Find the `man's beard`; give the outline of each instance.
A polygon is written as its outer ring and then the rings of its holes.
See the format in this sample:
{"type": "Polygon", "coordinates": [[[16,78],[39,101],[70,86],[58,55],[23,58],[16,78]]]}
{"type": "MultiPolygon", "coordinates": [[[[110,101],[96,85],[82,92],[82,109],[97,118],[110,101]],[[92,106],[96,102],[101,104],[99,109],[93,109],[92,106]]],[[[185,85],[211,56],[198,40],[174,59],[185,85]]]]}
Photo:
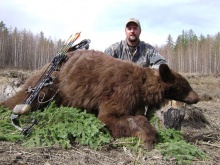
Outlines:
{"type": "Polygon", "coordinates": [[[131,42],[137,42],[138,41],[138,37],[136,36],[132,38],[130,37],[128,37],[128,40],[131,42]]]}

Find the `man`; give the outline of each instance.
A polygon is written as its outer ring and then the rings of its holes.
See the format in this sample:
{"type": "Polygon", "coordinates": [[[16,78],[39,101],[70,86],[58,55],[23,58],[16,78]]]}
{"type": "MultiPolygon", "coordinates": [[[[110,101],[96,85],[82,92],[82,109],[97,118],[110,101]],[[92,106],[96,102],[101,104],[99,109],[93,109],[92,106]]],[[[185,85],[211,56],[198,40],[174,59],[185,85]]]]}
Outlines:
{"type": "Polygon", "coordinates": [[[157,67],[161,64],[166,62],[164,58],[158,53],[154,47],[149,44],[144,42],[139,39],[141,32],[141,26],[139,20],[138,20],[134,18],[131,18],[127,21],[125,29],[126,39],[120,42],[118,42],[114,44],[107,48],[104,52],[109,55],[123,60],[129,60],[142,66],[147,67],[157,67]]]}
{"type": "MultiPolygon", "coordinates": [[[[163,63],[167,64],[166,60],[158,53],[154,47],[149,44],[144,42],[139,39],[141,32],[141,26],[139,20],[134,18],[130,18],[127,22],[125,28],[126,39],[120,42],[113,44],[104,51],[104,53],[111,56],[115,58],[118,58],[124,60],[129,60],[142,66],[145,67],[159,68],[159,65],[163,63]]],[[[185,113],[184,108],[182,108],[182,106],[183,105],[174,107],[172,106],[174,101],[168,101],[168,103],[162,107],[161,108],[159,104],[158,106],[160,107],[156,107],[149,105],[145,107],[145,110],[141,110],[141,114],[148,116],[149,111],[155,111],[155,109],[160,109],[155,115],[159,117],[165,127],[169,128],[180,129],[181,125],[181,121],[183,120],[185,113]],[[173,111],[175,111],[175,115],[173,115],[173,111]]]]}

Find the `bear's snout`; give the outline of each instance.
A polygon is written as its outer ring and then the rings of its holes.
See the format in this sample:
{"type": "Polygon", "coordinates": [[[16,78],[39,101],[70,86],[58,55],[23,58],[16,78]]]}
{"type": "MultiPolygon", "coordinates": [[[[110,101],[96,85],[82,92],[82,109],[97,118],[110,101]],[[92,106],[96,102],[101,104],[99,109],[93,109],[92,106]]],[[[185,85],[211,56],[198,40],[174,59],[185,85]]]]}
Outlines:
{"type": "Polygon", "coordinates": [[[188,95],[184,100],[187,104],[195,104],[199,102],[200,100],[199,96],[198,95],[195,91],[191,90],[193,91],[190,91],[188,95]]]}

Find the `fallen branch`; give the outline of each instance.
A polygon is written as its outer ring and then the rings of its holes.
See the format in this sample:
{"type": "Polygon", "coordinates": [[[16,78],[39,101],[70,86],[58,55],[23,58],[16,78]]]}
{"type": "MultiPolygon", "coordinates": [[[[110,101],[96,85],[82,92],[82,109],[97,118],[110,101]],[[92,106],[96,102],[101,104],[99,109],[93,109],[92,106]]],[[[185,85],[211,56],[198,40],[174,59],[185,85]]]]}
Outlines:
{"type": "Polygon", "coordinates": [[[200,144],[207,145],[215,147],[220,148],[220,145],[217,144],[213,144],[205,142],[197,142],[200,144]]]}

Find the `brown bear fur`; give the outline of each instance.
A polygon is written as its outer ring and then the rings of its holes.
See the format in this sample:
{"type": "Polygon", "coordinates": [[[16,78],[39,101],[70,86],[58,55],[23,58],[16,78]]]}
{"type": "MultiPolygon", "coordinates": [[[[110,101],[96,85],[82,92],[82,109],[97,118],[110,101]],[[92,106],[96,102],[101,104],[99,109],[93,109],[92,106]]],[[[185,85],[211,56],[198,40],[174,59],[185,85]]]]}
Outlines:
{"type": "MultiPolygon", "coordinates": [[[[156,132],[147,119],[141,115],[135,115],[139,109],[143,109],[147,105],[152,104],[154,105],[162,103],[166,99],[172,99],[181,101],[187,103],[195,103],[199,101],[198,96],[192,89],[186,79],[179,74],[169,69],[167,65],[163,64],[157,69],[145,68],[128,61],[124,61],[107,56],[101,52],[90,50],[73,51],[69,56],[71,56],[66,63],[64,63],[60,71],[54,72],[53,76],[56,77],[53,84],[50,88],[42,90],[47,94],[44,101],[51,98],[57,92],[54,99],[58,105],[69,106],[84,109],[91,113],[95,113],[100,120],[105,124],[114,138],[123,137],[128,137],[132,136],[139,137],[146,145],[150,150],[155,139],[156,132]]],[[[35,74],[28,79],[24,85],[23,89],[13,96],[0,104],[12,109],[23,101],[27,95],[26,91],[29,86],[34,86],[44,72],[48,65],[45,66],[35,74]]],[[[33,110],[37,102],[35,98],[35,102],[31,105],[33,110]]]]}

